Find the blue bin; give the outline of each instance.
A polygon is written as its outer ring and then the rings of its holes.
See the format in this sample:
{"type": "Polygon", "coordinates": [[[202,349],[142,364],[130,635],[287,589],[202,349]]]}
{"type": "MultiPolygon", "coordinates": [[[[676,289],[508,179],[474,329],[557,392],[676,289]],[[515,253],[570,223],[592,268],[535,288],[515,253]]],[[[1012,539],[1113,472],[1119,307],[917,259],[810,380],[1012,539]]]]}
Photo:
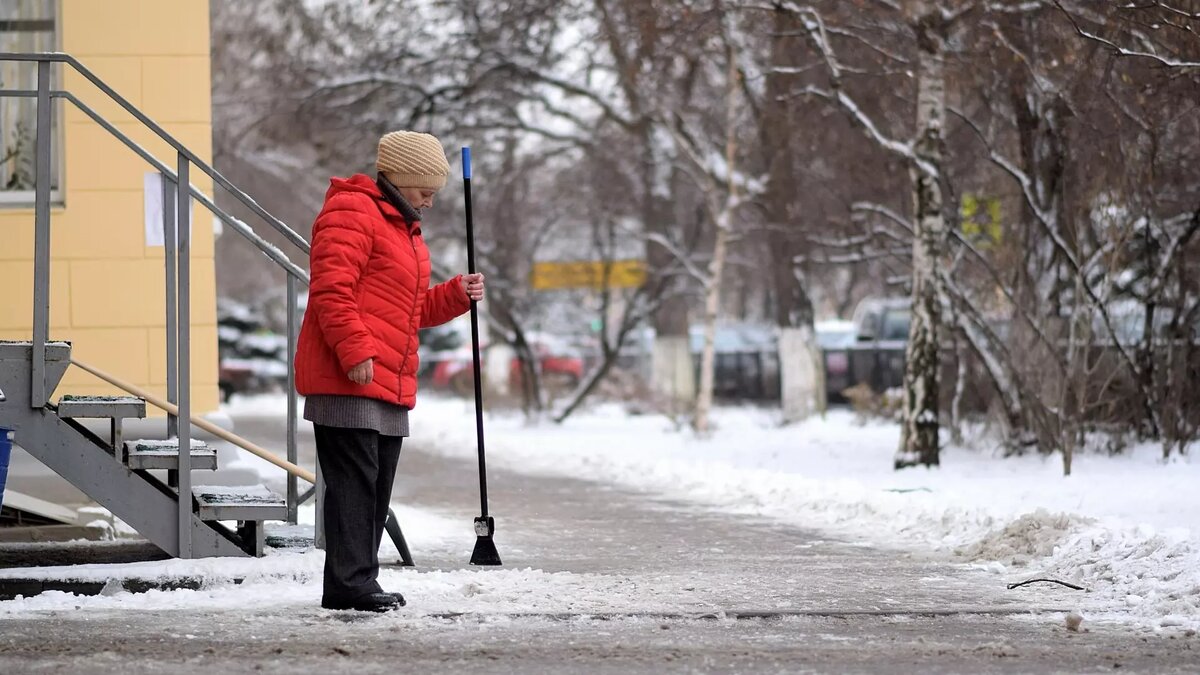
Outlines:
{"type": "Polygon", "coordinates": [[[12,431],[6,428],[0,427],[0,506],[2,506],[12,447],[12,431]]]}

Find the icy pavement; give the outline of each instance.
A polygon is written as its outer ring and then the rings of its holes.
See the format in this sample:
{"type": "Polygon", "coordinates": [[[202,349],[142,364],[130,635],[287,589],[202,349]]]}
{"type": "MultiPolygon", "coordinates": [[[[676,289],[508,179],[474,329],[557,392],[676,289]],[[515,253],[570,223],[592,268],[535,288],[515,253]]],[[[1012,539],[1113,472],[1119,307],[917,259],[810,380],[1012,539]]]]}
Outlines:
{"type": "Polygon", "coordinates": [[[77,672],[101,675],[141,673],[462,673],[466,672],[567,673],[759,672],[768,673],[953,673],[1114,672],[1195,673],[1195,643],[1156,637],[1140,638],[1113,632],[1072,633],[1053,626],[1031,627],[974,615],[949,620],[918,617],[798,618],[753,621],[626,619],[609,621],[493,618],[453,619],[415,619],[401,615],[355,618],[301,608],[289,614],[122,612],[62,615],[1,624],[0,669],[11,674],[77,672]]]}
{"type": "MultiPolygon", "coordinates": [[[[715,411],[716,434],[704,441],[656,416],[629,416],[618,406],[608,405],[573,418],[563,425],[528,426],[518,417],[501,415],[490,418],[489,464],[550,476],[582,476],[731,513],[765,517],[791,526],[817,528],[844,538],[933,553],[979,567],[1007,584],[1044,576],[1073,582],[1091,591],[1083,601],[1087,616],[1152,628],[1200,628],[1200,472],[1200,464],[1185,457],[1163,462],[1155,445],[1134,446],[1118,457],[1095,451],[1075,457],[1073,476],[1063,478],[1059,456],[998,458],[985,436],[975,440],[975,448],[947,447],[938,470],[892,471],[891,462],[900,434],[895,424],[859,423],[849,411],[833,411],[825,418],[780,428],[775,411],[728,407],[715,411]]],[[[457,421],[470,416],[470,402],[427,397],[414,421],[414,432],[434,438],[431,449],[467,458],[473,450],[472,428],[457,421]]]]}
{"type": "MultiPolygon", "coordinates": [[[[380,583],[405,593],[411,604],[402,612],[413,617],[465,612],[475,614],[649,613],[710,614],[730,610],[847,612],[999,609],[1009,611],[1062,606],[1072,594],[1049,587],[1007,593],[994,575],[864,541],[843,541],[748,516],[732,516],[575,479],[531,477],[497,470],[491,485],[492,510],[498,519],[497,543],[506,565],[500,569],[464,569],[474,539],[470,529],[477,492],[473,464],[417,451],[415,445],[403,454],[396,495],[397,513],[419,568],[385,568],[380,583]]],[[[319,601],[322,552],[276,552],[262,559],[173,560],[113,566],[0,570],[0,576],[47,576],[98,581],[116,576],[149,579],[202,578],[208,583],[204,589],[80,598],[55,592],[0,604],[0,616],[76,608],[84,612],[109,609],[233,610],[250,603],[258,609],[314,607],[319,601]]],[[[389,544],[384,549],[389,560],[397,559],[389,544]]]]}
{"type": "MultiPolygon", "coordinates": [[[[800,524],[810,516],[801,508],[789,518],[684,496],[697,484],[681,483],[652,495],[646,484],[608,480],[612,470],[593,458],[589,470],[579,470],[586,433],[571,447],[557,443],[543,448],[497,424],[490,486],[503,569],[467,569],[478,489],[470,449],[440,447],[450,432],[426,427],[402,455],[395,499],[418,569],[385,568],[382,583],[407,595],[409,606],[389,616],[361,616],[318,609],[321,552],[279,553],[260,560],[159,562],[120,569],[142,575],[195,574],[211,580],[202,589],[82,598],[55,593],[0,604],[0,672],[309,672],[318,668],[334,672],[461,672],[463,668],[525,672],[967,672],[1092,671],[1195,672],[1200,656],[1200,638],[1183,626],[1141,629],[1086,612],[1080,633],[1066,629],[1063,610],[1081,608],[1089,596],[1050,584],[1005,590],[1012,578],[929,547],[917,536],[908,547],[830,527],[817,530],[800,524]],[[514,440],[526,443],[527,453],[558,453],[562,470],[511,471],[514,440]],[[733,619],[733,613],[747,610],[771,618],[733,619]]],[[[238,430],[268,446],[283,436],[278,417],[242,418],[238,430]]],[[[302,464],[312,462],[311,433],[302,427],[302,464]]],[[[712,476],[739,479],[736,468],[712,476]]],[[[71,574],[112,574],[96,567],[71,574]]],[[[881,518],[872,508],[862,518],[881,518]]]]}

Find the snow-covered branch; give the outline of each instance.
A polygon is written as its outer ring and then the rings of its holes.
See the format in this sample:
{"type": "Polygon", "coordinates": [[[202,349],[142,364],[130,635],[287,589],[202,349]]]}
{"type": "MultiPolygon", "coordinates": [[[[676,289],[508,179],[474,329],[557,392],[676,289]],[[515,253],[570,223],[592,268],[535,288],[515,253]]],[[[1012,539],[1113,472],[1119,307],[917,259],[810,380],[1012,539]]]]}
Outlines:
{"type": "Polygon", "coordinates": [[[910,246],[874,251],[862,251],[857,253],[844,255],[821,257],[820,258],[808,255],[795,256],[793,262],[798,265],[809,263],[821,265],[842,265],[855,264],[887,259],[907,259],[912,257],[912,250],[910,246]]]}
{"type": "Polygon", "coordinates": [[[1154,6],[1187,19],[1200,20],[1200,12],[1196,12],[1180,9],[1165,2],[1158,1],[1151,4],[1154,6]]]}
{"type": "Polygon", "coordinates": [[[1180,252],[1183,250],[1200,229],[1200,207],[1186,221],[1186,225],[1177,235],[1172,237],[1165,249],[1146,295],[1151,298],[1157,297],[1166,281],[1170,270],[1180,252]]]}
{"type": "Polygon", "coordinates": [[[703,285],[707,285],[709,277],[706,271],[700,268],[696,263],[692,254],[677,242],[658,232],[645,233],[646,241],[657,244],[667,250],[676,261],[683,266],[685,272],[703,285]]]}
{"type": "Polygon", "coordinates": [[[496,66],[498,71],[508,71],[534,81],[554,87],[566,94],[576,97],[583,98],[599,109],[605,118],[627,129],[631,129],[635,123],[611,104],[607,97],[560,77],[534,68],[526,67],[516,63],[509,62],[496,66]]]}
{"type": "MultiPolygon", "coordinates": [[[[1026,204],[1035,215],[1035,219],[1053,243],[1057,251],[1068,264],[1073,274],[1078,276],[1085,275],[1086,269],[1059,231],[1053,215],[1046,210],[1037,198],[1032,179],[1011,161],[999,153],[971,118],[952,108],[951,112],[968,124],[987,148],[990,160],[1013,178],[1019,185],[1026,204]]],[[[1120,356],[1133,373],[1141,372],[1137,362],[1119,337],[1106,303],[1098,296],[1090,283],[1081,283],[1080,288],[1086,296],[1086,300],[1098,314],[1107,333],[1111,336],[1120,356]]],[[[1153,394],[1147,390],[1140,378],[1136,378],[1146,400],[1153,400],[1153,394]]]]}
{"type": "Polygon", "coordinates": [[[902,142],[891,138],[882,133],[874,122],[851,97],[841,90],[829,91],[810,85],[789,94],[793,97],[817,96],[837,103],[856,121],[879,146],[911,162],[927,175],[936,176],[938,171],[930,163],[917,156],[912,142],[902,142]]]}
{"type": "Polygon", "coordinates": [[[859,213],[874,213],[883,216],[894,223],[900,226],[910,234],[915,231],[913,224],[901,214],[886,206],[871,202],[860,201],[851,205],[851,211],[859,213]]]}
{"type": "MultiPolygon", "coordinates": [[[[995,286],[1021,317],[1025,323],[1053,357],[1060,370],[1065,372],[1066,365],[1058,354],[1057,349],[1034,316],[1030,315],[1027,307],[1017,301],[1016,295],[1006,282],[1002,279],[1000,273],[982,253],[968,240],[959,232],[954,232],[951,239],[960,246],[976,260],[989,276],[995,286]]],[[[956,292],[963,297],[967,297],[966,293],[958,290],[958,285],[948,275],[945,280],[948,288],[956,292]]]]}
{"type": "Polygon", "coordinates": [[[1038,196],[1034,182],[1027,173],[1006,157],[998,152],[993,143],[970,117],[951,106],[948,110],[971,128],[987,149],[990,161],[1010,175],[1020,188],[1026,204],[1034,214],[1037,221],[1054,243],[1056,248],[1075,270],[1079,270],[1081,265],[1074,252],[1058,230],[1054,215],[1045,208],[1038,196]]]}
{"type": "Polygon", "coordinates": [[[901,243],[905,243],[893,234],[884,229],[876,228],[867,233],[840,239],[831,239],[815,236],[806,237],[808,241],[817,246],[847,250],[852,249],[858,249],[872,242],[878,237],[886,237],[901,243]]]}
{"type": "MultiPolygon", "coordinates": [[[[1169,68],[1200,68],[1200,61],[1182,61],[1178,59],[1157,54],[1152,52],[1126,48],[1083,28],[1072,14],[1063,7],[1060,0],[1053,0],[1054,4],[1068,19],[1077,34],[1084,38],[1104,45],[1111,51],[1120,56],[1149,59],[1169,68]]],[[[1183,14],[1189,18],[1196,18],[1181,10],[1179,13],[1183,14]]]]}
{"type": "Polygon", "coordinates": [[[984,3],[983,7],[988,13],[1007,14],[1023,14],[1047,8],[1047,4],[1045,0],[1032,0],[1030,1],[1009,3],[999,2],[990,2],[984,3]]]}
{"type": "MultiPolygon", "coordinates": [[[[827,27],[826,31],[830,34],[851,39],[864,46],[870,50],[890,60],[903,65],[911,65],[911,60],[903,56],[885,48],[856,31],[841,28],[827,27]]],[[[868,71],[864,69],[855,69],[852,71],[842,63],[842,68],[847,72],[867,73],[868,71]]]]}

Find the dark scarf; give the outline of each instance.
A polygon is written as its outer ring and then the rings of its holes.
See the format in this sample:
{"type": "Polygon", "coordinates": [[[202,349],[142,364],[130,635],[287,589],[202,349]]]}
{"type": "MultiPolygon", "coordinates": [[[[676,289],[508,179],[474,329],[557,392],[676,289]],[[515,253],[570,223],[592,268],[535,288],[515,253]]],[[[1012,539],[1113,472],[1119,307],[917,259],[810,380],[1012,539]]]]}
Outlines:
{"type": "Polygon", "coordinates": [[[410,227],[421,219],[421,212],[415,208],[406,200],[395,186],[380,172],[377,177],[377,184],[386,200],[395,207],[410,227]]]}

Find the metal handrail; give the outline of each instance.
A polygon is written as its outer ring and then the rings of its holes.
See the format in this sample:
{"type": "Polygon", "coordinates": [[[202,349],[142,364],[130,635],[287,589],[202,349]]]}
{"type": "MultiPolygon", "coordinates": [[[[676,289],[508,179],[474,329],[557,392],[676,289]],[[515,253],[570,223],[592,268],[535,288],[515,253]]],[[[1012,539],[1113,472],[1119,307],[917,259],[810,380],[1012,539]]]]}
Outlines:
{"type": "Polygon", "coordinates": [[[306,253],[310,253],[310,245],[304,238],[263,208],[252,198],[219,173],[113,89],[76,59],[68,54],[60,52],[0,52],[0,61],[17,61],[45,63],[59,62],[68,64],[111,99],[181,154],[263,219],[277,231],[306,253]]]}
{"type": "MultiPolygon", "coordinates": [[[[215,202],[188,181],[189,169],[193,164],[307,254],[312,250],[308,242],[187,148],[71,56],[63,53],[0,53],[0,61],[21,61],[38,63],[38,90],[0,90],[0,97],[32,97],[37,99],[35,209],[34,300],[31,405],[41,407],[47,403],[49,393],[45,389],[45,346],[49,330],[50,203],[51,100],[64,97],[157,170],[162,178],[163,200],[164,255],[166,278],[168,403],[176,409],[168,413],[168,434],[178,438],[180,451],[174,486],[178,488],[178,556],[191,556],[191,462],[190,445],[192,420],[190,405],[190,203],[193,198],[254,245],[287,274],[288,312],[288,366],[289,370],[287,450],[288,463],[294,465],[298,456],[296,444],[297,404],[293,367],[297,343],[297,281],[309,284],[309,276],[278,249],[256,234],[248,225],[219,208],[215,202]],[[178,168],[173,171],[70,92],[49,89],[50,65],[55,62],[67,63],[176,151],[178,168]]],[[[295,523],[300,499],[295,473],[288,472],[288,521],[295,523]]],[[[316,493],[320,496],[321,481],[318,469],[316,493]]]]}
{"type": "MultiPolygon", "coordinates": [[[[192,197],[226,225],[256,246],[264,254],[291,276],[307,285],[310,279],[308,273],[291,261],[289,257],[278,248],[256,234],[249,225],[220,208],[211,198],[193,184],[189,184],[189,191],[192,197]]],[[[65,99],[137,154],[173,183],[177,183],[176,173],[130,137],[69,91],[59,90],[50,90],[50,97],[65,99]]],[[[0,90],[0,98],[36,98],[38,92],[31,90],[0,90]]]]}
{"type": "MultiPolygon", "coordinates": [[[[316,481],[314,473],[292,462],[282,460],[274,453],[232,432],[226,430],[193,414],[191,418],[192,424],[219,438],[239,447],[286,471],[314,485],[316,481]]],[[[177,407],[163,400],[146,390],[124,381],[102,370],[71,356],[70,363],[86,372],[131,395],[142,398],[148,403],[166,412],[178,412],[177,407]]]]}

